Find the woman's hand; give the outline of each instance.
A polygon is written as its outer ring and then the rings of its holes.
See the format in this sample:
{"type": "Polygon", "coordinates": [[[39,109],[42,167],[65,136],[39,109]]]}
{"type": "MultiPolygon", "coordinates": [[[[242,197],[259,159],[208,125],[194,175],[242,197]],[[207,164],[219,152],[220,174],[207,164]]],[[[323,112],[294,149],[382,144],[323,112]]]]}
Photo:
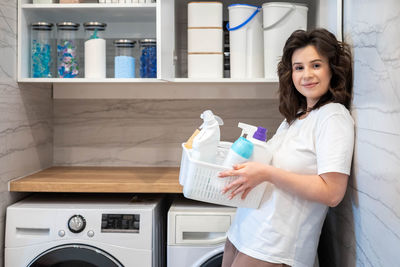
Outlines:
{"type": "Polygon", "coordinates": [[[246,163],[235,165],[232,170],[225,171],[220,173],[218,176],[222,178],[230,176],[238,176],[239,178],[227,185],[222,191],[223,194],[231,190],[229,197],[230,200],[238,194],[243,193],[241,197],[243,199],[245,199],[249,192],[256,186],[262,182],[267,181],[269,165],[264,164],[256,162],[246,162],[246,163]]]}

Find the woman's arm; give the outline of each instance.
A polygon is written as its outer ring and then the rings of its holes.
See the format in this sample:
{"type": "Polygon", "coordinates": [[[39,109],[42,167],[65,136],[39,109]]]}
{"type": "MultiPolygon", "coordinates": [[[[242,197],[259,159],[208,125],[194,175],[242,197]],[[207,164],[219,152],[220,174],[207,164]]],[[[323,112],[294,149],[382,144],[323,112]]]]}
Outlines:
{"type": "Polygon", "coordinates": [[[337,206],[343,198],[347,187],[348,175],[342,173],[332,172],[326,173],[319,175],[302,175],[284,170],[265,164],[254,162],[248,162],[234,166],[234,169],[220,173],[219,177],[236,176],[240,177],[228,185],[223,189],[223,193],[230,191],[230,199],[238,194],[243,193],[241,197],[244,199],[250,191],[254,187],[262,182],[266,181],[271,183],[281,189],[297,195],[308,200],[315,201],[333,207],[337,206]]]}

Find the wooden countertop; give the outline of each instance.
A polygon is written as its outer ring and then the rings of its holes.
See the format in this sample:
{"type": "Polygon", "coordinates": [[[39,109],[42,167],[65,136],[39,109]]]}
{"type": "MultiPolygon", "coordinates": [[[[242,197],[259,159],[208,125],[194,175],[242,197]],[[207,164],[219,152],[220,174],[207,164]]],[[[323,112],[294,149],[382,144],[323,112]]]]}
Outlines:
{"type": "Polygon", "coordinates": [[[179,168],[175,167],[52,167],[27,176],[16,179],[9,182],[9,191],[14,192],[62,192],[115,193],[182,193],[182,187],[179,183],[179,168]]]}

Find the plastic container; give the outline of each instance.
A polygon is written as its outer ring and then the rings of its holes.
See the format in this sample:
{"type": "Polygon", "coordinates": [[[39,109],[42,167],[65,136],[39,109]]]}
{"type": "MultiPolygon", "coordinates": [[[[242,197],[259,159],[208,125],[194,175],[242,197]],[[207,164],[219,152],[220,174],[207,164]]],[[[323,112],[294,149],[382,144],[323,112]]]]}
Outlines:
{"type": "Polygon", "coordinates": [[[142,39],[144,40],[140,40],[140,51],[141,49],[140,56],[140,77],[143,78],[157,78],[157,61],[156,40],[154,39],[142,39]]]}
{"type": "Polygon", "coordinates": [[[254,144],[248,140],[243,137],[239,137],[234,143],[229,150],[229,151],[222,165],[231,169],[233,165],[238,164],[245,163],[243,162],[249,161],[250,158],[253,153],[254,148],[254,144]]]}
{"type": "Polygon", "coordinates": [[[219,53],[212,54],[194,53],[188,53],[188,78],[223,78],[223,66],[224,62],[223,53],[219,53]]]}
{"type": "Polygon", "coordinates": [[[223,6],[222,2],[208,2],[188,2],[188,28],[195,27],[222,27],[223,17],[223,6]]]}
{"type": "Polygon", "coordinates": [[[107,24],[98,22],[84,22],[85,34],[85,43],[84,47],[85,61],[85,78],[106,78],[106,41],[103,36],[106,28],[107,24]]]}
{"type": "Polygon", "coordinates": [[[52,57],[52,30],[53,24],[45,22],[37,22],[31,24],[31,47],[30,74],[32,78],[50,78],[54,77],[52,73],[53,62],[52,57]]]}
{"type": "Polygon", "coordinates": [[[58,77],[63,78],[72,78],[79,77],[80,71],[80,67],[78,55],[79,53],[79,47],[77,39],[77,34],[80,25],[78,23],[68,22],[61,22],[57,24],[57,73],[58,77]]]}
{"type": "Polygon", "coordinates": [[[228,7],[229,13],[229,23],[226,28],[229,30],[230,48],[230,74],[231,78],[260,78],[264,77],[264,69],[263,54],[264,50],[263,41],[262,14],[260,7],[244,4],[233,4],[228,7]]]}
{"type": "Polygon", "coordinates": [[[223,32],[222,28],[220,29],[188,29],[188,51],[189,53],[193,52],[214,53],[218,52],[221,53],[223,52],[223,32]]]}
{"type": "Polygon", "coordinates": [[[214,164],[200,161],[193,159],[191,150],[186,148],[182,143],[182,159],[180,169],[180,174],[179,178],[180,182],[183,186],[183,193],[186,198],[217,204],[236,207],[253,208],[258,208],[262,199],[266,187],[266,183],[262,183],[251,190],[244,200],[241,198],[241,194],[236,195],[233,199],[229,199],[229,193],[222,194],[221,191],[227,185],[238,178],[235,176],[223,178],[219,178],[218,175],[221,171],[231,169],[223,166],[221,166],[232,144],[228,142],[220,142],[217,148],[217,156],[214,164]]]}
{"type": "Polygon", "coordinates": [[[278,79],[277,72],[277,65],[282,55],[284,45],[289,36],[296,30],[300,29],[307,30],[307,16],[308,10],[307,6],[300,4],[296,4],[281,2],[272,2],[262,4],[263,14],[264,42],[264,62],[265,78],[270,79],[278,79]]]}
{"type": "Polygon", "coordinates": [[[133,55],[134,51],[133,51],[136,41],[125,39],[122,39],[114,41],[115,50],[114,65],[114,78],[135,78],[135,59],[133,55]]]}
{"type": "Polygon", "coordinates": [[[192,157],[197,160],[207,162],[214,163],[216,158],[217,148],[220,141],[220,125],[223,125],[223,122],[221,118],[213,114],[211,110],[206,110],[199,116],[203,119],[203,123],[200,127],[200,132],[194,137],[192,145],[192,157]]]}

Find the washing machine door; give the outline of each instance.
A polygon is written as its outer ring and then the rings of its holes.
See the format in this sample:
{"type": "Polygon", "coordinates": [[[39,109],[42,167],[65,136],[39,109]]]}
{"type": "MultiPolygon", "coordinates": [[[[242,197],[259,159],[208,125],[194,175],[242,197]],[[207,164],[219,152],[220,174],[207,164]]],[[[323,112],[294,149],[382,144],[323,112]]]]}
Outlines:
{"type": "Polygon", "coordinates": [[[221,267],[224,249],[224,244],[223,244],[218,247],[217,247],[213,250],[205,254],[194,263],[192,267],[221,267]]]}
{"type": "Polygon", "coordinates": [[[222,252],[218,254],[213,256],[205,261],[205,262],[200,265],[200,267],[221,267],[222,263],[223,254],[222,252]]]}
{"type": "Polygon", "coordinates": [[[123,267],[123,265],[116,259],[112,256],[106,252],[98,248],[92,246],[81,244],[68,244],[59,246],[50,249],[37,256],[27,267],[96,267],[123,267]]]}

